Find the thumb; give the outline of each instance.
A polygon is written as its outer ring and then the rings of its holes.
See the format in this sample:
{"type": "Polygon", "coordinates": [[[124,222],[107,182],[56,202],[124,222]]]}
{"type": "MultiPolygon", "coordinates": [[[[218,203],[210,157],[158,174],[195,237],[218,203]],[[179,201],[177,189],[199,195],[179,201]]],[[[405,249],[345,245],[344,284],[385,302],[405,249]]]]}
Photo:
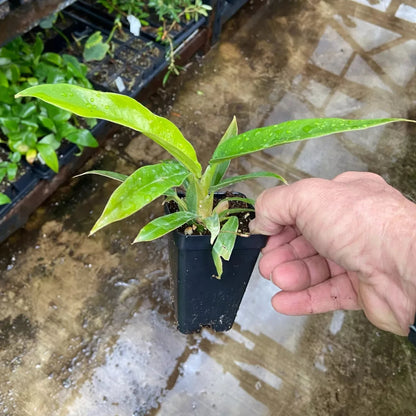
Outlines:
{"type": "Polygon", "coordinates": [[[282,185],[282,186],[271,188],[262,192],[257,199],[255,206],[256,217],[249,224],[251,234],[275,235],[281,232],[285,225],[291,225],[295,224],[295,219],[292,219],[289,210],[290,204],[288,200],[290,193],[287,192],[289,186],[282,185]]]}

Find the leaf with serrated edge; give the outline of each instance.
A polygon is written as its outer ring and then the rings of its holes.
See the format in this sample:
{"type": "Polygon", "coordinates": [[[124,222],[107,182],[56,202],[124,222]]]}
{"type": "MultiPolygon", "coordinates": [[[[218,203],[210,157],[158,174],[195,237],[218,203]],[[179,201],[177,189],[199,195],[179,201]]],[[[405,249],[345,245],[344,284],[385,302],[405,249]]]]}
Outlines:
{"type": "Polygon", "coordinates": [[[90,235],[107,225],[125,218],[138,211],[146,205],[163,194],[169,188],[180,186],[184,180],[189,175],[189,171],[179,163],[167,162],[145,166],[137,170],[124,181],[113,193],[107,203],[101,216],[94,226],[90,233],[90,235]]]}
{"type": "Polygon", "coordinates": [[[216,278],[220,279],[223,273],[222,258],[227,261],[230,259],[234,246],[237,235],[237,233],[239,222],[237,217],[230,217],[227,221],[223,226],[216,240],[212,250],[212,255],[216,268],[217,274],[216,278]]]}
{"type": "Polygon", "coordinates": [[[143,227],[134,241],[134,243],[139,242],[151,241],[160,237],[180,227],[186,223],[192,220],[196,219],[196,215],[190,212],[180,211],[157,218],[149,223],[144,227],[143,227]]]}

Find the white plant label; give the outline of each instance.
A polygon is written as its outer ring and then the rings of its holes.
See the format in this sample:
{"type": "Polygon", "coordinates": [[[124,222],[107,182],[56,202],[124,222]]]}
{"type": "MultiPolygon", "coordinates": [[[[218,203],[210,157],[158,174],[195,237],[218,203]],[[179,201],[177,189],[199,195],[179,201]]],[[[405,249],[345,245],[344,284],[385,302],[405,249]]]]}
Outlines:
{"type": "Polygon", "coordinates": [[[133,15],[129,15],[128,14],[127,19],[130,25],[130,32],[135,36],[139,36],[141,27],[141,23],[139,19],[133,15]]]}
{"type": "Polygon", "coordinates": [[[123,92],[126,89],[123,81],[121,77],[119,75],[115,80],[116,85],[119,92],[123,92]]]}

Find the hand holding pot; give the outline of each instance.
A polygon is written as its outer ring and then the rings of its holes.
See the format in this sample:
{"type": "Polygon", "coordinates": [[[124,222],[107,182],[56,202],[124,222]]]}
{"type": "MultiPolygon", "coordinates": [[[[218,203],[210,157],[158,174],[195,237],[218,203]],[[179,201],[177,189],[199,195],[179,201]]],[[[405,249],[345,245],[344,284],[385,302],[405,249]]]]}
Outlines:
{"type": "Polygon", "coordinates": [[[291,315],[319,313],[341,309],[363,309],[369,320],[379,328],[401,335],[408,335],[409,325],[413,324],[416,310],[416,206],[395,189],[388,185],[380,176],[371,173],[349,172],[337,176],[334,180],[314,179],[305,179],[290,185],[268,189],[260,195],[256,203],[256,219],[251,222],[251,232],[271,235],[260,262],[260,272],[265,278],[269,278],[282,290],[273,297],[272,305],[278,312],[291,315]]]}

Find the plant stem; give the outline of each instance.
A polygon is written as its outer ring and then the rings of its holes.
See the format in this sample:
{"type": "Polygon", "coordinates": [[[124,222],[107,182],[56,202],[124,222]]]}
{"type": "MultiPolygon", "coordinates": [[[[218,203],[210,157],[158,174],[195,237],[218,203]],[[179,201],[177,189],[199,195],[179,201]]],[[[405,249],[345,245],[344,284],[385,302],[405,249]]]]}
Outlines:
{"type": "Polygon", "coordinates": [[[215,169],[208,165],[201,179],[196,181],[197,205],[197,211],[198,215],[202,218],[206,218],[212,215],[214,194],[210,193],[209,189],[215,169]]]}

